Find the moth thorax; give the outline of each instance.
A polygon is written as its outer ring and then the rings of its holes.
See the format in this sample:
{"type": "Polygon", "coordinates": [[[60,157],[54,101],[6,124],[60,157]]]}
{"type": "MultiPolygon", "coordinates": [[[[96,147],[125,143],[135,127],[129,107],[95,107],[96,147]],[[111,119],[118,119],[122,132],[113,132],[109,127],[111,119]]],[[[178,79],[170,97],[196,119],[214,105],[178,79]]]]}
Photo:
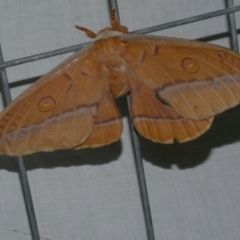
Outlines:
{"type": "Polygon", "coordinates": [[[124,50],[121,43],[121,38],[119,37],[111,37],[113,38],[102,39],[96,42],[95,43],[95,48],[99,61],[104,64],[105,67],[111,71],[111,70],[124,69],[124,61],[123,57],[124,53],[124,50]]]}

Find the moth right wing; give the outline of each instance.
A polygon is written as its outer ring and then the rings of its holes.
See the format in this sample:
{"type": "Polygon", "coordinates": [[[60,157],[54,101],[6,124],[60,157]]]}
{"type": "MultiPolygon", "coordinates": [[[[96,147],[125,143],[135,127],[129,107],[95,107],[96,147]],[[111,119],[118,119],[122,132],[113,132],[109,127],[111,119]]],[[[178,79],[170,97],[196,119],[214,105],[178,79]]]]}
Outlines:
{"type": "Polygon", "coordinates": [[[142,136],[155,142],[166,143],[173,143],[174,138],[179,142],[184,142],[192,140],[198,137],[207,131],[210,127],[213,121],[213,117],[205,120],[193,120],[187,119],[178,114],[172,107],[165,104],[159,100],[155,92],[133,77],[129,77],[130,81],[131,105],[131,115],[133,122],[134,127],[142,136]]]}
{"type": "Polygon", "coordinates": [[[240,55],[229,49],[211,44],[176,38],[146,35],[128,34],[122,35],[122,41],[125,51],[127,69],[140,81],[148,87],[156,92],[160,98],[174,108],[180,115],[193,120],[202,120],[216,115],[239,104],[240,100],[240,55]]]}

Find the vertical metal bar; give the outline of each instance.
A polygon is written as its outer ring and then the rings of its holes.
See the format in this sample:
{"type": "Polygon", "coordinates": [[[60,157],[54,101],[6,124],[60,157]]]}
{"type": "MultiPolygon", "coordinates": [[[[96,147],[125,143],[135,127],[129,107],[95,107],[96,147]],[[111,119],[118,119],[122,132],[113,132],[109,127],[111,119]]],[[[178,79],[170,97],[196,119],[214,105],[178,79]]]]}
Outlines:
{"type": "MultiPolygon", "coordinates": [[[[142,156],[139,139],[134,129],[130,117],[129,120],[131,128],[131,132],[134,150],[135,155],[136,165],[140,189],[143,208],[145,219],[148,240],[155,240],[155,238],[152,220],[149,200],[146,181],[144,170],[143,162],[142,160],[142,156]]],[[[119,15],[117,4],[117,0],[109,0],[109,4],[111,8],[114,7],[116,8],[116,13],[119,20],[120,20],[119,15]]],[[[130,96],[127,96],[128,110],[130,109],[130,96]]],[[[129,113],[130,115],[130,110],[129,113]]]]}
{"type": "Polygon", "coordinates": [[[112,9],[112,7],[115,7],[116,11],[117,17],[119,20],[120,22],[118,7],[117,0],[111,0],[107,1],[109,2],[110,9],[112,9]]]}
{"type": "MultiPolygon", "coordinates": [[[[22,187],[24,194],[26,207],[28,212],[28,216],[31,228],[32,236],[33,240],[40,240],[37,224],[37,223],[34,210],[33,203],[30,190],[27,174],[23,159],[22,157],[18,157],[19,170],[22,187]]],[[[12,100],[11,101],[11,96],[8,84],[8,82],[5,68],[4,70],[3,68],[1,71],[0,69],[0,78],[2,86],[3,94],[6,105],[10,104],[12,100]]],[[[4,61],[1,46],[0,44],[0,63],[4,61]]]]}
{"type": "MultiPolygon", "coordinates": [[[[231,35],[231,39],[232,49],[237,52],[239,52],[238,40],[237,35],[237,31],[236,24],[235,13],[232,13],[228,15],[229,21],[230,31],[231,35]]],[[[227,0],[227,7],[229,8],[234,6],[234,4],[233,0],[227,0]]]]}
{"type": "MultiPolygon", "coordinates": [[[[146,181],[143,163],[142,159],[142,155],[140,145],[139,139],[134,129],[130,117],[129,120],[131,128],[132,139],[134,147],[135,156],[137,171],[140,189],[143,207],[146,225],[148,240],[155,240],[154,230],[152,221],[150,204],[148,194],[146,181]]],[[[130,108],[130,96],[127,96],[128,108],[129,110],[130,108]]]]}
{"type": "Polygon", "coordinates": [[[22,186],[24,193],[25,199],[25,203],[27,208],[28,214],[32,235],[33,240],[40,240],[40,238],[37,223],[34,208],[32,199],[31,194],[29,183],[25,166],[24,161],[22,157],[18,157],[18,160],[19,170],[22,186]]]}

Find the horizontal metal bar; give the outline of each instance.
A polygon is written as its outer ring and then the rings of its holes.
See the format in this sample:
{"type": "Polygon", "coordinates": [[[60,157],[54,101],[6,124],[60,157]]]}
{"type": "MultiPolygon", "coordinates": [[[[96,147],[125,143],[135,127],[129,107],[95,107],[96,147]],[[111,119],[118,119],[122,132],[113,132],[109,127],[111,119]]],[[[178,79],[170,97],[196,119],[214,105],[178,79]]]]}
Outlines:
{"type": "MultiPolygon", "coordinates": [[[[133,31],[132,33],[148,33],[165,29],[175,27],[181,25],[188,24],[194,22],[219,16],[232,13],[235,12],[240,11],[240,6],[235,6],[237,7],[233,7],[204,14],[175,21],[164,24],[157,25],[152,27],[145,28],[140,30],[133,31]]],[[[46,58],[66,53],[78,50],[80,49],[89,43],[89,42],[81,44],[55,50],[22,58],[5,62],[5,63],[0,64],[0,70],[4,68],[6,68],[26,63],[46,58]]]]}
{"type": "Polygon", "coordinates": [[[240,4],[239,6],[226,8],[226,9],[215,11],[208,13],[195,16],[186,18],[184,19],[178,20],[163,24],[157,25],[139,30],[133,31],[133,33],[139,33],[144,34],[152,32],[154,32],[162,30],[179,26],[207,19],[212,18],[219,16],[228,14],[240,11],[240,4]]]}
{"type": "Polygon", "coordinates": [[[21,58],[14,60],[8,61],[4,63],[0,64],[0,70],[4,68],[6,68],[22,64],[30,62],[35,61],[42,59],[59,55],[67,53],[74,51],[76,51],[82,48],[86,45],[90,43],[88,42],[72,46],[59,49],[46,52],[29,56],[27,57],[21,58]]]}

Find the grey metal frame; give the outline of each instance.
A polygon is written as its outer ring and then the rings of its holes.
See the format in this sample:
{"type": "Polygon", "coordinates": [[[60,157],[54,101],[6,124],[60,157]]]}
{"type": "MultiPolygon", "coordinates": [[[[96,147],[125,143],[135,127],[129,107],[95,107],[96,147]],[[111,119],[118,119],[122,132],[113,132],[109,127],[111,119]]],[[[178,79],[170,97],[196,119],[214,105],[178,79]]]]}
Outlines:
{"type": "MultiPolygon", "coordinates": [[[[212,12],[163,24],[154,26],[139,30],[133,32],[138,33],[143,33],[143,34],[157,31],[190,23],[198,21],[223,15],[229,14],[229,29],[231,34],[230,36],[233,50],[239,52],[235,16],[234,12],[240,11],[240,6],[233,7],[233,0],[226,0],[227,4],[227,8],[222,10],[212,12]]],[[[4,62],[2,52],[0,46],[0,77],[4,99],[7,105],[11,102],[11,97],[6,73],[5,68],[10,67],[58,55],[78,50],[83,47],[89,43],[84,43],[82,44],[76,45],[56,50],[34,55],[27,57],[6,62],[4,62]]],[[[150,207],[147,190],[146,178],[145,177],[142,159],[140,145],[137,134],[135,132],[131,123],[132,129],[131,127],[132,138],[135,155],[136,165],[139,182],[139,184],[142,200],[144,214],[145,218],[148,240],[153,240],[155,239],[150,207]]],[[[40,238],[35,215],[33,203],[25,166],[24,161],[22,157],[18,157],[19,171],[27,209],[32,235],[32,240],[40,240],[40,238]]],[[[117,1],[115,0],[109,0],[109,7],[115,7],[117,10],[117,15],[119,16],[118,12],[117,1]]],[[[129,97],[128,100],[128,106],[129,104],[129,97]]]]}

